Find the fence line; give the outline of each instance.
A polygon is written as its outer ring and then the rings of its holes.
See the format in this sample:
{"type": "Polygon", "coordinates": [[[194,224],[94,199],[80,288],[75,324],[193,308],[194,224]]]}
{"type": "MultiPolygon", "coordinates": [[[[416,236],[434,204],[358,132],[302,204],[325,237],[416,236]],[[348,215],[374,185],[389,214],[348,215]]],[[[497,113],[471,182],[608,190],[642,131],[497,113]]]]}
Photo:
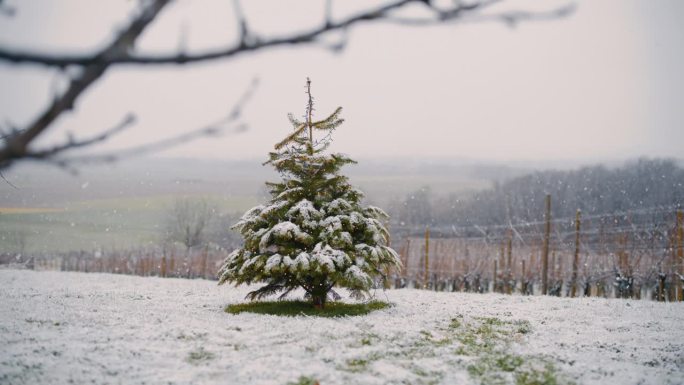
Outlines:
{"type": "Polygon", "coordinates": [[[422,247],[418,239],[419,227],[393,227],[392,232],[405,267],[393,276],[396,287],[427,287],[434,290],[542,294],[546,293],[561,296],[595,296],[633,298],[648,298],[656,300],[681,301],[683,297],[684,261],[682,242],[684,227],[680,205],[671,205],[596,215],[576,214],[574,218],[552,218],[548,213],[543,221],[514,223],[510,220],[508,225],[430,226],[431,244],[422,247]],[[430,250],[429,262],[422,256],[429,246],[430,250]],[[549,252],[544,253],[546,240],[549,252]],[[544,270],[545,255],[548,266],[544,270]]]}

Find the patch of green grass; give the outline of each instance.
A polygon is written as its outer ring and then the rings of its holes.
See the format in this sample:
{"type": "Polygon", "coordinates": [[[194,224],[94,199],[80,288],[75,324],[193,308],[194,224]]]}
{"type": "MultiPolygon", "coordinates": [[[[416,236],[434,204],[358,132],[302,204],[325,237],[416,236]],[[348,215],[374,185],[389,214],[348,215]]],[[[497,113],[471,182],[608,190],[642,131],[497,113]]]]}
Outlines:
{"type": "Polygon", "coordinates": [[[449,327],[451,329],[457,329],[461,327],[462,323],[460,319],[458,318],[452,318],[449,327]]]}
{"type": "Polygon", "coordinates": [[[516,327],[515,331],[518,333],[523,334],[527,334],[531,332],[532,330],[530,322],[526,320],[519,320],[514,322],[514,324],[516,327]]]}
{"type": "Polygon", "coordinates": [[[505,354],[498,355],[495,359],[495,363],[497,368],[499,368],[504,371],[509,372],[515,371],[518,368],[523,364],[524,360],[520,355],[511,354],[503,353],[505,354]]]}
{"type": "Polygon", "coordinates": [[[360,372],[365,370],[369,364],[369,360],[361,358],[353,358],[355,359],[350,359],[346,361],[346,367],[345,369],[352,372],[360,372]]]}
{"type": "Polygon", "coordinates": [[[361,357],[352,358],[344,360],[344,364],[336,366],[338,369],[350,372],[355,373],[366,371],[371,364],[377,361],[386,357],[385,352],[376,351],[361,357]]]}
{"type": "Polygon", "coordinates": [[[415,365],[410,365],[409,369],[410,369],[412,373],[419,377],[415,383],[419,384],[432,385],[438,384],[443,377],[443,373],[436,371],[429,370],[415,365]]]}
{"type": "Polygon", "coordinates": [[[468,373],[483,385],[494,385],[515,383],[517,385],[554,385],[571,383],[560,374],[553,364],[542,357],[516,354],[510,351],[510,346],[513,336],[517,334],[529,334],[532,330],[530,323],[524,320],[506,321],[489,317],[475,318],[475,323],[451,322],[449,330],[456,334],[456,339],[462,344],[455,350],[455,354],[469,356],[475,358],[467,367],[468,373]]]}
{"type": "Polygon", "coordinates": [[[497,318],[491,317],[479,317],[481,318],[476,318],[480,320],[481,320],[483,325],[492,326],[503,326],[507,323],[497,318]]]}
{"type": "Polygon", "coordinates": [[[564,382],[559,380],[560,376],[553,364],[546,362],[541,368],[533,367],[524,368],[515,374],[515,385],[557,385],[564,382]]]}
{"type": "Polygon", "coordinates": [[[191,351],[188,355],[186,359],[189,363],[196,364],[214,359],[215,358],[215,354],[211,352],[207,351],[202,347],[199,347],[197,350],[191,351]]]}
{"type": "Polygon", "coordinates": [[[362,339],[361,338],[360,345],[365,346],[369,346],[373,344],[376,340],[379,340],[379,338],[376,334],[372,333],[368,333],[370,334],[366,334],[362,339]]]}
{"type": "MultiPolygon", "coordinates": [[[[336,362],[336,369],[354,374],[372,372],[375,363],[379,361],[388,361],[409,371],[413,374],[408,383],[425,385],[440,383],[446,374],[442,368],[435,369],[429,364],[424,364],[421,360],[431,358],[442,360],[466,370],[476,384],[487,385],[568,385],[572,383],[563,373],[559,372],[550,360],[541,356],[516,353],[511,347],[521,336],[532,332],[530,322],[523,320],[509,320],[490,317],[466,317],[457,314],[446,325],[417,331],[416,335],[396,346],[380,349],[372,348],[379,336],[372,333],[363,333],[349,348],[363,348],[363,354],[336,362]]],[[[275,302],[286,307],[291,315],[301,314],[302,307],[311,314],[316,314],[309,303],[275,302]]]]}
{"type": "Polygon", "coordinates": [[[245,312],[283,316],[295,316],[302,315],[324,317],[339,317],[364,315],[376,310],[386,309],[390,304],[380,301],[372,301],[365,303],[360,303],[352,304],[340,302],[335,302],[327,303],[324,309],[315,309],[310,302],[298,301],[265,301],[263,302],[253,302],[228,305],[225,309],[226,313],[235,314],[245,312]]]}
{"type": "Polygon", "coordinates": [[[416,342],[415,345],[418,346],[423,346],[428,345],[437,347],[438,346],[444,346],[452,344],[452,339],[447,336],[443,336],[443,338],[435,337],[430,331],[422,330],[419,332],[422,337],[422,340],[416,342]]]}
{"type": "Polygon", "coordinates": [[[319,383],[315,378],[304,376],[300,376],[298,380],[295,382],[289,382],[285,385],[318,385],[319,383]]]}

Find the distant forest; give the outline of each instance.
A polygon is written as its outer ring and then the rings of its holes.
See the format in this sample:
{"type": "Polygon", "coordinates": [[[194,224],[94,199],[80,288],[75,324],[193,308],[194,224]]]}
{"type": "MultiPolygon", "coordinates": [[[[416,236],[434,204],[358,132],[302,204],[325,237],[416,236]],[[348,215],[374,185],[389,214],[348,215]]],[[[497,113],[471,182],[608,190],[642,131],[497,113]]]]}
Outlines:
{"type": "Polygon", "coordinates": [[[492,225],[538,221],[543,218],[545,194],[552,194],[552,215],[556,218],[573,217],[577,209],[588,215],[603,214],[657,207],[673,208],[684,206],[684,169],[673,160],[653,159],[640,159],[627,163],[621,167],[591,166],[569,171],[540,171],[494,184],[492,188],[476,192],[466,197],[453,194],[444,196],[426,187],[408,195],[403,201],[396,201],[389,208],[394,229],[405,229],[426,226],[453,226],[492,225]]]}

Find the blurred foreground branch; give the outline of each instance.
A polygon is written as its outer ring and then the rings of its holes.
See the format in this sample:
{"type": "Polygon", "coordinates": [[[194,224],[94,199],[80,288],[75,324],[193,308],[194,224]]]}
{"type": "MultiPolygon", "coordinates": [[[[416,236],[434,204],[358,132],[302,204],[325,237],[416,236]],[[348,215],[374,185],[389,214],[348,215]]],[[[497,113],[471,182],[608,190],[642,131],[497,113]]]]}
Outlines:
{"type": "MultiPolygon", "coordinates": [[[[50,106],[23,130],[12,129],[12,131],[4,136],[4,142],[0,150],[0,170],[6,168],[19,159],[36,158],[35,154],[31,152],[29,145],[49,127],[53,124],[56,119],[65,112],[73,109],[75,102],[84,91],[102,76],[111,64],[110,58],[116,57],[122,52],[127,52],[144,30],[157,16],[162,9],[168,4],[170,0],[156,0],[148,6],[142,9],[138,16],[134,18],[128,26],[107,46],[95,54],[100,60],[96,63],[84,66],[78,75],[72,78],[66,91],[54,99],[50,106]]],[[[61,152],[74,147],[76,142],[72,141],[66,145],[56,147],[48,154],[37,159],[47,159],[61,152]]]]}
{"type": "MultiPolygon", "coordinates": [[[[8,63],[42,65],[50,67],[74,69],[78,75],[72,77],[65,92],[55,97],[49,106],[24,128],[11,127],[4,133],[0,132],[0,170],[6,169],[18,161],[30,159],[49,162],[65,166],[74,161],[111,161],[132,155],[153,152],[180,144],[199,137],[216,134],[219,130],[213,125],[114,154],[76,158],[63,158],[61,154],[76,148],[84,148],[104,141],[132,124],[132,117],[127,118],[121,125],[92,138],[79,141],[71,139],[62,144],[43,150],[33,150],[30,145],[50,127],[63,114],[71,110],[83,92],[99,80],[110,67],[118,65],[180,65],[233,58],[239,55],[285,46],[320,45],[335,51],[343,49],[347,43],[346,32],[354,26],[385,21],[415,26],[445,24],[458,20],[489,20],[502,21],[510,25],[523,21],[564,17],[572,11],[573,7],[567,6],[544,12],[510,12],[497,15],[489,15],[482,13],[502,0],[484,0],[466,3],[454,2],[446,7],[437,5],[431,0],[395,0],[341,19],[333,19],[333,1],[327,0],[322,24],[308,30],[267,38],[263,38],[249,28],[249,24],[238,2],[234,1],[236,20],[239,30],[239,39],[223,48],[199,53],[186,54],[183,44],[177,52],[155,55],[134,52],[135,41],[168,4],[170,0],[144,0],[139,12],[122,31],[118,33],[110,44],[96,52],[81,54],[37,53],[0,47],[0,61],[8,63]],[[427,7],[430,17],[419,19],[398,18],[396,12],[414,5],[427,7]],[[327,43],[321,39],[332,31],[340,31],[344,33],[342,41],[336,44],[327,43]]],[[[0,1],[4,14],[11,17],[16,10],[8,8],[0,1]]],[[[218,123],[224,125],[235,120],[230,117],[218,123]]]]}

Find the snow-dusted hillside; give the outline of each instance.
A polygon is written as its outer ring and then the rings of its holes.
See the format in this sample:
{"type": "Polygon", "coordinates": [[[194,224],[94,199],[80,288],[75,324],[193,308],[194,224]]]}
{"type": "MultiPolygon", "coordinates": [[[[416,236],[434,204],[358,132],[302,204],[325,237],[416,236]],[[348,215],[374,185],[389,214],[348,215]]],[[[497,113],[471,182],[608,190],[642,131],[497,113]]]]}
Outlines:
{"type": "Polygon", "coordinates": [[[349,384],[422,383],[463,384],[502,380],[512,382],[517,372],[548,373],[561,382],[572,381],[581,384],[684,384],[684,304],[660,303],[645,301],[508,296],[399,290],[376,293],[379,298],[394,303],[394,307],[358,317],[331,319],[301,316],[291,318],[250,314],[231,315],[222,311],[228,303],[241,302],[248,289],[217,287],[215,281],[166,279],[96,274],[0,270],[0,383],[21,384],[93,383],[200,384],[285,384],[307,378],[326,384],[349,384]],[[489,346],[480,342],[491,337],[489,346]]]}

